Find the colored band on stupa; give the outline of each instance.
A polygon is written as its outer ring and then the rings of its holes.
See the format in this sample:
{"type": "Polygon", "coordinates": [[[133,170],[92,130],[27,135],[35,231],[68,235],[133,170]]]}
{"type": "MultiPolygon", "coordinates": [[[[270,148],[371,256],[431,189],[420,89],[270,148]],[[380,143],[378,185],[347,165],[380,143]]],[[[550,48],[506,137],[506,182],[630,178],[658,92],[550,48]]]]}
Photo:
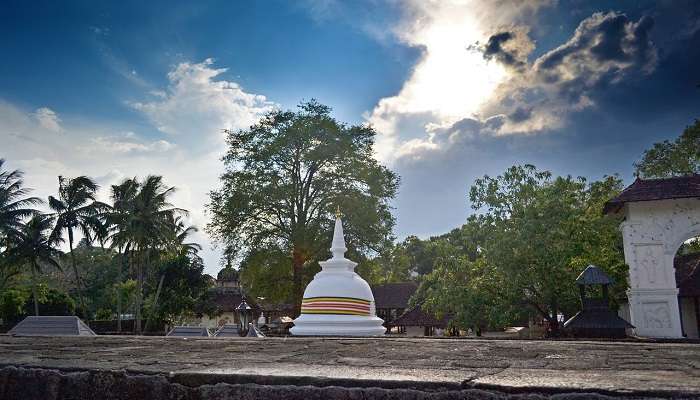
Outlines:
{"type": "Polygon", "coordinates": [[[351,315],[370,316],[370,301],[363,299],[348,297],[312,297],[302,299],[301,314],[320,314],[343,315],[351,315]]]}

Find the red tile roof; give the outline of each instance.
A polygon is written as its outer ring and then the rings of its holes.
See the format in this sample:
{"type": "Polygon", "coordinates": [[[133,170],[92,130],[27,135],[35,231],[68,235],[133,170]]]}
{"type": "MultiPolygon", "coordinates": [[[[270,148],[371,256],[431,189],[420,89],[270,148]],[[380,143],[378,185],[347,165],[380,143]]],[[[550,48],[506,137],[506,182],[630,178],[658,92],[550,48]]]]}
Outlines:
{"type": "Polygon", "coordinates": [[[687,198],[700,198],[700,175],[696,174],[687,176],[658,179],[637,179],[617,196],[606,203],[603,211],[605,214],[618,212],[626,202],[632,202],[687,198]]]}
{"type": "Polygon", "coordinates": [[[418,288],[417,284],[413,282],[402,282],[400,283],[390,283],[382,285],[373,286],[372,290],[374,297],[376,308],[403,309],[407,308],[409,300],[418,288]]]}

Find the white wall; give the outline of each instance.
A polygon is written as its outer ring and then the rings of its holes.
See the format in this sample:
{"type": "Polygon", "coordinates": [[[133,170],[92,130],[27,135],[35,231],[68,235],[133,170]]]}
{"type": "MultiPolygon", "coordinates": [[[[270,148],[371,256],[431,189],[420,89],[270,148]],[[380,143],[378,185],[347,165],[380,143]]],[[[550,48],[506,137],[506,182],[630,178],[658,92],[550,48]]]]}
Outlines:
{"type": "Polygon", "coordinates": [[[627,293],[630,307],[630,318],[637,335],[649,337],[682,337],[678,301],[678,290],[676,286],[673,262],[676,252],[683,241],[700,234],[700,199],[677,199],[673,200],[649,201],[625,204],[625,221],[621,224],[626,262],[629,266],[629,280],[630,288],[627,293]]]}

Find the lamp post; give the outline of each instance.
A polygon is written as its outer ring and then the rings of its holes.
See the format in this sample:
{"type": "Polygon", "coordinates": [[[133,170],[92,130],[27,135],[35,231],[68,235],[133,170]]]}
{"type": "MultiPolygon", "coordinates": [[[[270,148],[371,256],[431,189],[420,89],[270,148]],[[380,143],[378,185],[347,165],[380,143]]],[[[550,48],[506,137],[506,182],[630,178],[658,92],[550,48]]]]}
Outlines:
{"type": "Polygon", "coordinates": [[[246,336],[249,326],[249,324],[252,320],[252,316],[253,312],[252,308],[247,303],[244,296],[241,302],[236,308],[236,311],[238,315],[239,319],[240,329],[241,336],[246,336]]]}

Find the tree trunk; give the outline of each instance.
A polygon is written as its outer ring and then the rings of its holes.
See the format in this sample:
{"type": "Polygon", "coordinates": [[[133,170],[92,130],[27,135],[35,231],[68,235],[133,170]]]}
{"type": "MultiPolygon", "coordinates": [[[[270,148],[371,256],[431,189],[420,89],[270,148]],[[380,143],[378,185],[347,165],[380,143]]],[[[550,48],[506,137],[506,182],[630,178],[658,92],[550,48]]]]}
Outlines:
{"type": "Polygon", "coordinates": [[[139,259],[137,262],[137,296],[135,318],[136,318],[135,323],[136,334],[142,334],[141,319],[141,313],[143,297],[143,263],[142,261],[143,255],[140,255],[139,259]]]}
{"type": "Polygon", "coordinates": [[[69,246],[70,250],[72,267],[75,275],[76,286],[79,302],[82,312],[82,318],[88,318],[83,296],[82,293],[82,287],[76,263],[73,246],[73,234],[72,229],[68,229],[69,242],[69,246]]]}
{"type": "MultiPolygon", "coordinates": [[[[121,288],[117,285],[117,330],[120,334],[122,329],[121,322],[121,317],[122,313],[121,308],[121,288]]],[[[122,278],[123,264],[126,259],[126,251],[124,251],[122,258],[119,263],[119,267],[117,283],[120,284],[122,283],[122,278]]],[[[122,254],[122,248],[119,249],[119,254],[122,254]]]]}
{"type": "Polygon", "coordinates": [[[145,329],[147,332],[149,329],[150,323],[152,318],[151,318],[156,311],[158,306],[158,301],[159,297],[162,287],[164,281],[165,275],[163,274],[160,278],[156,293],[154,300],[153,308],[149,314],[146,320],[145,329]]]}
{"type": "Polygon", "coordinates": [[[37,266],[35,261],[33,262],[31,266],[32,284],[32,290],[34,305],[35,316],[39,316],[38,298],[37,293],[36,271],[37,266]]]}
{"type": "Polygon", "coordinates": [[[302,287],[303,267],[305,260],[305,258],[300,251],[295,247],[292,252],[293,280],[294,309],[294,316],[295,318],[299,316],[301,311],[301,304],[303,296],[303,292],[304,288],[302,287]]]}

